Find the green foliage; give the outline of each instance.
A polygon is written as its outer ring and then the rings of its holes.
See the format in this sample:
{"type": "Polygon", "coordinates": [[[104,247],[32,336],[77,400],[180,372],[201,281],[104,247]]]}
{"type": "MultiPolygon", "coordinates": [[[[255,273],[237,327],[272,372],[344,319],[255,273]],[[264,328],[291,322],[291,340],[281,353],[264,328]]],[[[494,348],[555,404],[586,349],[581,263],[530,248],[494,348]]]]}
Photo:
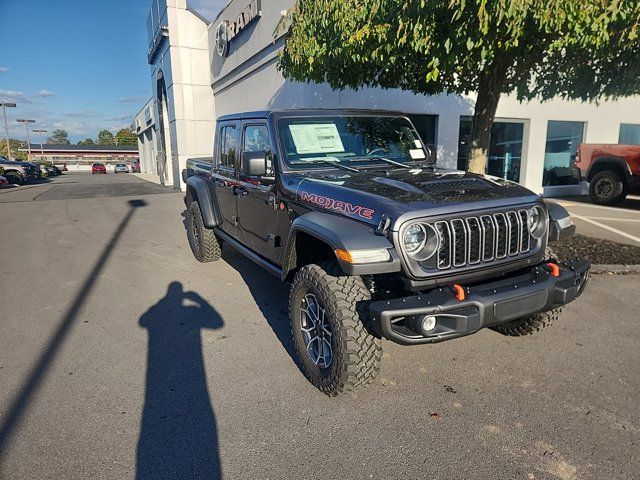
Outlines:
{"type": "Polygon", "coordinates": [[[93,145],[95,144],[94,140],[90,138],[86,138],[85,140],[82,140],[77,143],[79,145],[93,145]]]}
{"type": "Polygon", "coordinates": [[[1,137],[0,142],[0,156],[6,157],[12,159],[26,160],[28,155],[27,152],[19,152],[19,148],[26,148],[26,142],[11,138],[9,140],[11,151],[11,155],[8,155],[6,143],[6,139],[1,137]]]}
{"type": "Polygon", "coordinates": [[[62,129],[57,129],[52,132],[51,136],[47,139],[47,143],[51,144],[68,145],[70,144],[67,131],[62,129]]]}
{"type": "Polygon", "coordinates": [[[119,145],[137,146],[137,137],[134,132],[131,128],[123,128],[117,132],[115,138],[118,146],[119,145]]]}
{"type": "Polygon", "coordinates": [[[499,65],[503,71],[498,87],[500,93],[516,92],[520,99],[563,97],[590,100],[602,97],[618,97],[640,92],[640,2],[636,0],[511,0],[299,0],[280,61],[280,68],[286,77],[303,81],[328,82],[335,88],[374,86],[404,89],[423,94],[478,92],[481,81],[499,65]]]}
{"type": "Polygon", "coordinates": [[[115,138],[111,132],[105,129],[106,130],[101,130],[98,135],[98,139],[97,144],[102,145],[115,145],[116,143],[115,138]]]}
{"type": "MultiPolygon", "coordinates": [[[[490,129],[501,94],[514,93],[519,100],[562,98],[596,101],[600,98],[615,98],[640,93],[640,0],[298,0],[279,64],[280,69],[286,78],[300,81],[327,82],[336,89],[376,86],[384,88],[398,88],[429,95],[444,93],[466,94],[477,93],[472,135],[473,148],[486,160],[490,129]]],[[[484,165],[477,164],[475,171],[484,171],[484,165]]]]}

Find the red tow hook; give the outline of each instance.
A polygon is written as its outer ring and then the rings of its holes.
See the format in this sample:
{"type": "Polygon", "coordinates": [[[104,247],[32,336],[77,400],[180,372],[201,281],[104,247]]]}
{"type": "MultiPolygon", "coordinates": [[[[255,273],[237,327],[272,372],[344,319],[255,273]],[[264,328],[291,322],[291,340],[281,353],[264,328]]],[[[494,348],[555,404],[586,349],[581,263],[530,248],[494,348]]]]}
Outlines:
{"type": "Polygon", "coordinates": [[[455,295],[458,301],[463,301],[466,299],[466,295],[463,287],[457,284],[455,284],[451,287],[455,290],[455,295]]]}
{"type": "Polygon", "coordinates": [[[559,277],[560,275],[560,269],[558,265],[550,262],[545,265],[549,268],[550,272],[553,277],[559,277]]]}

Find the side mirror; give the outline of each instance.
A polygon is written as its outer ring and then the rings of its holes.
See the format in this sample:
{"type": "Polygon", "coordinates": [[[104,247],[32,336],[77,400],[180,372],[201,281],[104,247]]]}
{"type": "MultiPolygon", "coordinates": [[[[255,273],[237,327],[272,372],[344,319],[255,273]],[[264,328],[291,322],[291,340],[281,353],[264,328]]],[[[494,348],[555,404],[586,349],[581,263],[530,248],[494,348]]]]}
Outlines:
{"type": "Polygon", "coordinates": [[[247,152],[243,152],[242,157],[242,171],[245,176],[253,176],[258,177],[265,176],[267,171],[267,154],[263,151],[249,151],[247,152]]]}

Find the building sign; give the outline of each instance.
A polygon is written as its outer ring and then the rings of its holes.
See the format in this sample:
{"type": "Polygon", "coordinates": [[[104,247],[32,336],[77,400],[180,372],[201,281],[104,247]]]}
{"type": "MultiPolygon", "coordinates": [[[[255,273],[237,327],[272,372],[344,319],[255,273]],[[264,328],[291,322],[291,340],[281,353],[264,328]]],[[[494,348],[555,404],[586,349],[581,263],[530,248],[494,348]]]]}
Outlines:
{"type": "Polygon", "coordinates": [[[252,0],[236,18],[233,22],[225,20],[220,22],[216,28],[215,38],[216,50],[218,54],[222,57],[227,55],[230,42],[246,27],[261,16],[261,0],[252,0]]]}

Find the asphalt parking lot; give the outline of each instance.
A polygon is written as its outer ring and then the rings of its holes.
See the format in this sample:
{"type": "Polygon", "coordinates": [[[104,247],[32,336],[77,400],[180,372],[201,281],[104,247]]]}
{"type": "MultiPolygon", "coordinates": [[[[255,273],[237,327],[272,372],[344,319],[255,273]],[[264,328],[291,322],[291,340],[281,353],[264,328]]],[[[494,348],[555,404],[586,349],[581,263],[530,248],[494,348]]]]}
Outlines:
{"type": "Polygon", "coordinates": [[[640,245],[640,195],[629,195],[621,205],[611,206],[594,205],[587,196],[583,197],[564,198],[555,200],[569,210],[579,232],[588,236],[611,240],[632,245],[640,245]]]}
{"type": "Polygon", "coordinates": [[[286,479],[344,478],[381,479],[637,479],[640,469],[640,380],[638,320],[640,275],[594,275],[584,297],[567,307],[561,321],[537,336],[511,339],[490,331],[431,346],[407,348],[386,343],[382,369],[377,381],[365,390],[332,400],[315,390],[304,378],[290,357],[286,287],[236,253],[226,250],[221,262],[203,265],[192,259],[182,223],[182,195],[132,176],[74,174],[58,177],[45,184],[0,191],[0,328],[0,479],[52,478],[139,479],[171,478],[286,479]]]}

